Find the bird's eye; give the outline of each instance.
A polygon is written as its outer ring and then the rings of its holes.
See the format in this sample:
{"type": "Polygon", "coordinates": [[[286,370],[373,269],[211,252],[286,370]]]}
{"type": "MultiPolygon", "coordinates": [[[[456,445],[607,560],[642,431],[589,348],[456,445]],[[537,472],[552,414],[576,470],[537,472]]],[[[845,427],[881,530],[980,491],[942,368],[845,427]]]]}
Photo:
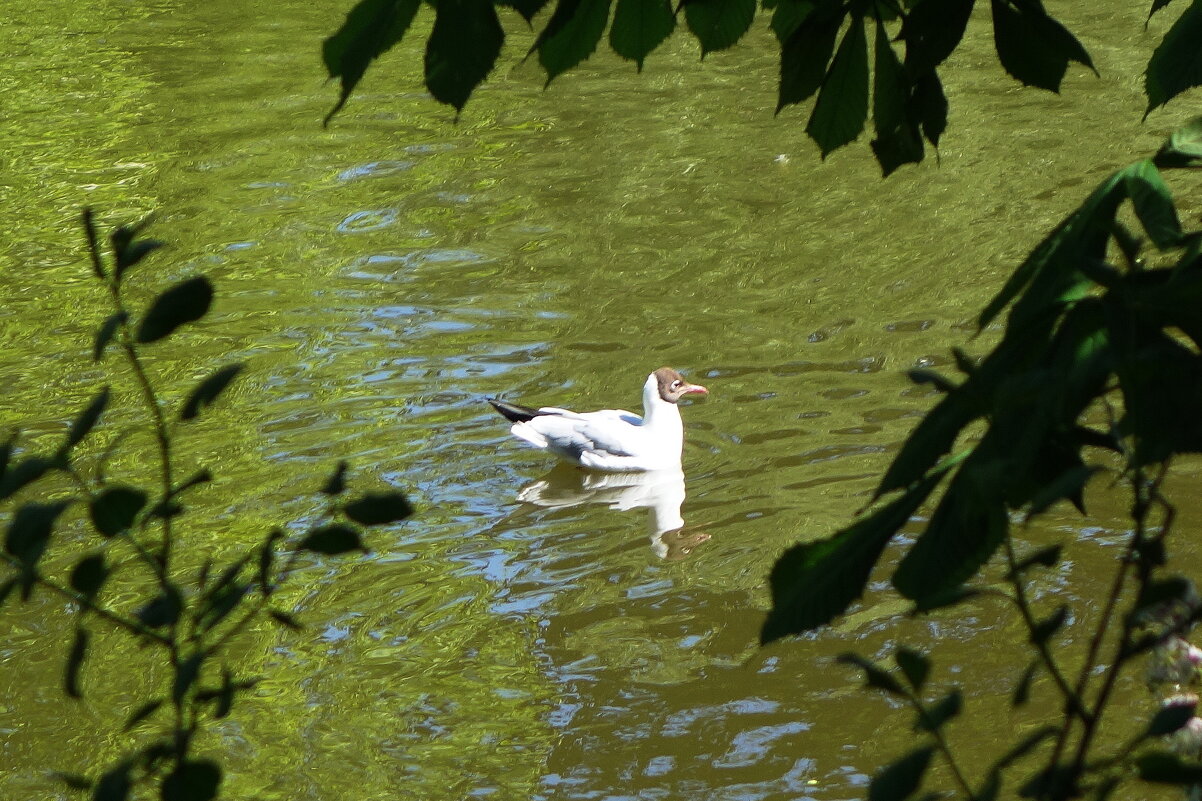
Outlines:
{"type": "Polygon", "coordinates": [[[676,389],[680,387],[682,382],[679,380],[675,380],[671,385],[671,389],[676,389]]]}

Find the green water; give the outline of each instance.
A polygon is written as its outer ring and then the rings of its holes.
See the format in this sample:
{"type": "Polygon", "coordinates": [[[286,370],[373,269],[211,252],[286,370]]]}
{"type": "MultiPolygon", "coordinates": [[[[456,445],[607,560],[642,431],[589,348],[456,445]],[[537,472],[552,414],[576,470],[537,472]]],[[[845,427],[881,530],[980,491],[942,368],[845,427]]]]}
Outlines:
{"type": "MultiPolygon", "coordinates": [[[[963,616],[905,620],[893,595],[876,593],[847,622],[809,638],[763,650],[755,647],[771,563],[793,541],[823,536],[849,520],[932,397],[904,380],[905,368],[949,364],[948,348],[968,342],[973,317],[1021,257],[1108,172],[1150,152],[1180,119],[1162,111],[1144,126],[1137,75],[1167,22],[1081,3],[1054,9],[1087,44],[1103,77],[1072,69],[1061,97],[1020,89],[998,70],[984,18],[945,75],[953,113],[940,156],[882,182],[863,142],[820,162],[797,108],[773,118],[774,45],[764,20],[743,46],[702,62],[683,38],[650,58],[644,74],[602,55],[543,91],[536,67],[518,61],[530,42],[514,15],[505,63],[458,120],[419,91],[420,46],[408,46],[381,62],[328,130],[319,123],[337,95],[317,63],[319,40],[337,27],[342,5],[214,3],[142,6],[91,1],[88,13],[49,2],[0,31],[16,66],[1,79],[18,124],[1,133],[7,176],[0,198],[11,219],[0,249],[0,372],[5,423],[26,429],[30,445],[54,441],[100,379],[132,398],[128,379],[90,364],[90,332],[106,313],[91,288],[75,218],[86,203],[112,224],[156,213],[153,233],[171,246],[140,269],[146,299],[166,280],[204,270],[219,294],[210,319],[152,354],[151,370],[175,398],[218,365],[246,359],[249,370],[220,407],[183,435],[186,455],[218,476],[196,496],[198,518],[216,521],[188,534],[203,553],[231,556],[278,521],[314,515],[319,503],[296,489],[316,489],[338,458],[352,462],[357,488],[400,487],[421,509],[415,520],[373,534],[371,556],[345,564],[306,563],[290,590],[306,632],[255,631],[238,644],[240,665],[269,677],[204,747],[226,754],[229,798],[838,799],[861,796],[870,773],[909,742],[908,717],[858,689],[831,657],[849,648],[880,655],[898,638],[935,650],[939,682],[968,681],[970,702],[1003,728],[961,727],[958,745],[983,757],[1028,720],[1003,704],[1025,663],[1021,632],[1005,607],[984,603],[963,616]],[[645,510],[615,511],[602,504],[541,508],[515,500],[552,465],[511,437],[483,398],[634,408],[646,373],[667,363],[710,387],[710,399],[686,407],[684,535],[653,541],[645,510]]],[[[70,618],[47,597],[0,619],[0,762],[11,797],[53,796],[47,769],[83,770],[124,747],[113,731],[155,677],[142,654],[112,647],[90,657],[83,702],[67,701],[58,689],[70,618]]],[[[1037,589],[1046,599],[1105,587],[1124,504],[1098,491],[1091,519],[1053,517],[1029,538],[1073,542],[1072,558],[1037,589]]],[[[136,470],[136,441],[120,467],[136,470]]]]}

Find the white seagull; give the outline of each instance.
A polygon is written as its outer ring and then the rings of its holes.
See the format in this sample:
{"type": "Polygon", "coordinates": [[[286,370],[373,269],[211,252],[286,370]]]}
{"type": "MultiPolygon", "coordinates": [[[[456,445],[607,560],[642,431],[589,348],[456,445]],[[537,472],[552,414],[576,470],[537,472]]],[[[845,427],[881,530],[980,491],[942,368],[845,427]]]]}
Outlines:
{"type": "Polygon", "coordinates": [[[680,468],[683,443],[683,426],[677,403],[686,394],[709,394],[705,387],[689,383],[675,369],[663,367],[650,374],[643,387],[643,418],[624,410],[604,410],[586,413],[578,413],[555,407],[531,408],[493,399],[488,400],[496,410],[513,423],[511,431],[514,436],[584,468],[609,472],[637,472],[680,468]]]}

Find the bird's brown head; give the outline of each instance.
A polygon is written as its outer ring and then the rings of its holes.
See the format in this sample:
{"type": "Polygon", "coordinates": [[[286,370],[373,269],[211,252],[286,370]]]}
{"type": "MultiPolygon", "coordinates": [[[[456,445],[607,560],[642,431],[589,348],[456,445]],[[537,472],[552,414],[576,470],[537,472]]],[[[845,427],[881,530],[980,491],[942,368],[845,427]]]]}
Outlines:
{"type": "Polygon", "coordinates": [[[675,370],[669,367],[662,367],[653,372],[658,384],[660,397],[667,402],[675,404],[685,395],[694,394],[708,395],[708,390],[703,386],[689,383],[675,370]]]}

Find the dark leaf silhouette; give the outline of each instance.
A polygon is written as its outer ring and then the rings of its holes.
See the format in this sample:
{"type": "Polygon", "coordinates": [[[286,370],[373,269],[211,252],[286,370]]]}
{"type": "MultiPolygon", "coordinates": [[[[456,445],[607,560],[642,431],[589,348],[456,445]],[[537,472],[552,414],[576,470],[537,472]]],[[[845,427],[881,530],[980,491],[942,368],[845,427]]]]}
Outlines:
{"type": "Polygon", "coordinates": [[[109,576],[109,572],[104,555],[99,553],[87,556],[80,560],[73,569],[70,578],[70,584],[73,589],[89,601],[93,599],[109,576]]]}
{"type": "Polygon", "coordinates": [[[756,8],[755,0],[683,0],[683,9],[687,25],[700,42],[703,56],[710,52],[726,49],[734,45],[749,29],[754,19],[756,8]]]}
{"type": "Polygon", "coordinates": [[[342,493],[345,489],[345,476],[350,465],[344,460],[339,462],[334,472],[320,490],[324,494],[334,496],[342,493]]]}
{"type": "Polygon", "coordinates": [[[166,290],[155,299],[139,326],[136,337],[139,343],[152,343],[167,337],[182,325],[199,320],[208,312],[212,301],[213,293],[212,285],[207,278],[200,276],[180,283],[166,290]]]}
{"type": "Polygon", "coordinates": [[[411,23],[420,5],[420,0],[361,0],[349,13],[340,29],[324,42],[322,50],[323,60],[330,76],[341,78],[341,92],[338,101],[323,121],[326,125],[343,106],[363,76],[370,62],[400,42],[411,23]]]}
{"type": "Polygon", "coordinates": [[[1060,23],[1049,16],[1039,3],[1016,4],[1003,0],[992,0],[995,44],[1000,61],[1007,72],[1022,83],[1054,92],[1058,92],[1069,61],[1075,61],[1093,69],[1091,58],[1075,37],[1060,23]]]}
{"type": "Polygon", "coordinates": [[[128,315],[124,312],[116,312],[107,318],[97,330],[93,348],[93,360],[99,362],[107,346],[112,342],[121,326],[128,320],[128,315]]]}
{"type": "Polygon", "coordinates": [[[182,763],[163,779],[161,790],[162,801],[211,801],[217,797],[220,789],[222,774],[220,767],[214,762],[206,760],[190,760],[182,763]]]}
{"type": "Polygon", "coordinates": [[[413,514],[413,508],[403,494],[396,492],[368,494],[346,505],[343,510],[351,520],[366,526],[383,525],[404,520],[413,514]]]}
{"type": "Polygon", "coordinates": [[[812,113],[806,127],[806,133],[818,144],[823,158],[836,149],[851,142],[862,132],[868,111],[869,78],[867,44],[863,21],[858,17],[852,17],[824,80],[812,113]]]}
{"type": "Polygon", "coordinates": [[[676,19],[669,0],[617,0],[609,37],[611,47],[619,55],[626,59],[635,61],[641,72],[645,58],[669,36],[675,27],[676,19]]]}
{"type": "Polygon", "coordinates": [[[934,751],[934,747],[928,746],[915,750],[879,771],[874,776],[869,787],[868,801],[907,801],[919,788],[934,751]]]}
{"type": "Polygon", "coordinates": [[[540,62],[547,74],[547,86],[558,76],[588,58],[594,51],[604,31],[609,16],[610,0],[559,0],[550,19],[531,50],[538,52],[540,62]]]}
{"type": "Polygon", "coordinates": [[[920,691],[924,685],[930,669],[930,661],[928,657],[915,650],[903,646],[898,648],[895,654],[895,661],[906,677],[911,686],[916,692],[920,691]]]}
{"type": "Polygon", "coordinates": [[[64,690],[69,697],[76,698],[82,698],[82,693],[79,686],[79,672],[87,652],[90,634],[84,627],[77,627],[65,667],[64,690]]]}
{"type": "Polygon", "coordinates": [[[425,58],[425,83],[432,97],[461,111],[475,89],[490,73],[502,48],[504,35],[491,0],[440,0],[436,7],[435,23],[427,43],[425,58]]]}
{"type": "Polygon", "coordinates": [[[241,364],[232,364],[221,369],[201,382],[190,394],[183,405],[180,415],[180,420],[190,420],[195,418],[201,410],[211,405],[241,371],[245,366],[241,364]]]}
{"type": "Polygon", "coordinates": [[[1145,72],[1145,93],[1149,101],[1144,116],[1188,89],[1202,85],[1202,47],[1198,46],[1202,38],[1202,4],[1195,2],[1187,7],[1156,48],[1145,72]]]}
{"type": "Polygon", "coordinates": [[[92,430],[99,420],[100,416],[107,407],[110,395],[109,389],[106,385],[96,396],[79,414],[72,423],[69,429],[63,450],[68,450],[81,442],[92,430]]]}
{"type": "Polygon", "coordinates": [[[355,550],[366,550],[362,544],[359,531],[349,526],[341,524],[329,524],[315,529],[305,536],[301,542],[299,547],[304,550],[330,555],[336,555],[355,550]]]}
{"type": "Polygon", "coordinates": [[[103,491],[93,499],[90,505],[90,511],[92,522],[98,533],[106,537],[116,536],[131,528],[147,502],[147,494],[135,488],[122,486],[114,486],[103,491]]]}

